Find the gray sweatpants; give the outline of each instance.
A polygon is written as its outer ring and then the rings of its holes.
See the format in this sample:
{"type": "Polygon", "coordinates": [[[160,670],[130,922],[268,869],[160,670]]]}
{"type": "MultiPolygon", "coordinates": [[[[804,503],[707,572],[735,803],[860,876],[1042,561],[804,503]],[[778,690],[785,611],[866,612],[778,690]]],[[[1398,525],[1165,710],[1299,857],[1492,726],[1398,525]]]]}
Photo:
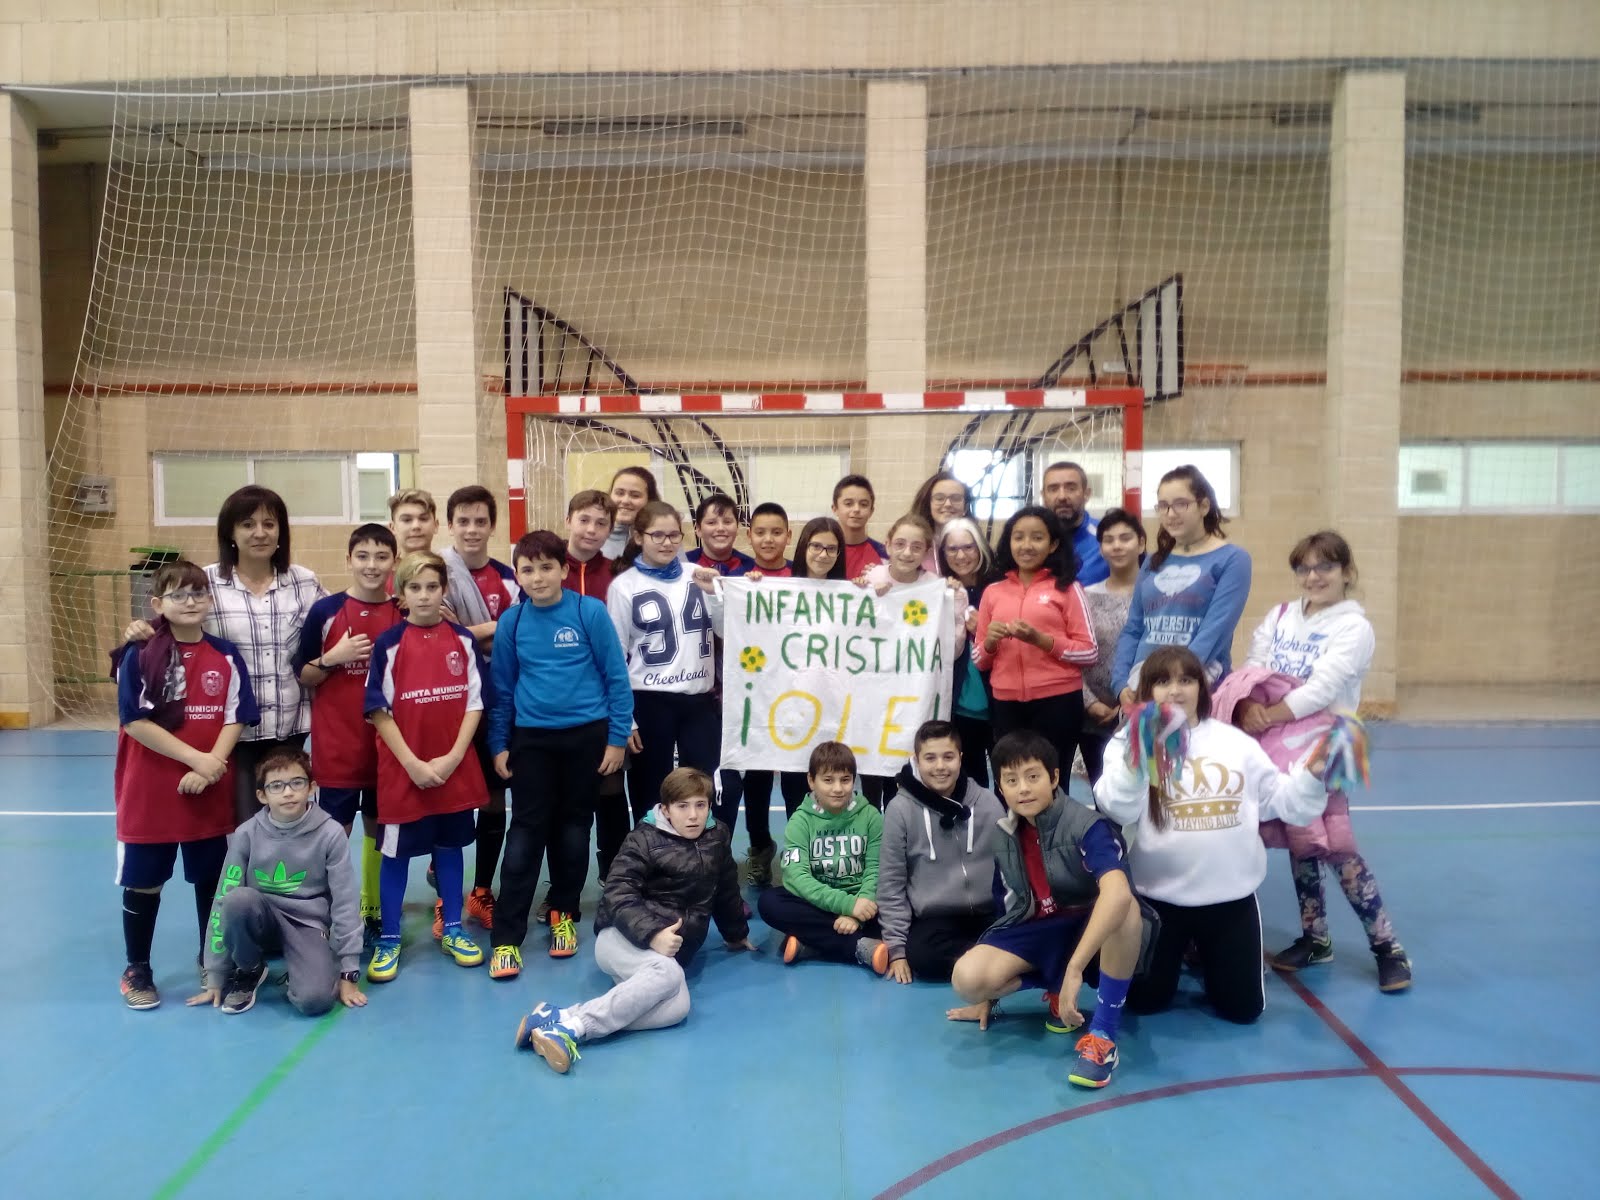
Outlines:
{"type": "Polygon", "coordinates": [[[607,993],[572,1007],[571,1011],[582,1020],[584,1039],[601,1038],[621,1030],[644,1030],[668,1027],[682,1022],[690,1011],[690,997],[682,968],[675,959],[635,946],[615,928],[607,928],[598,934],[594,943],[596,964],[618,983],[607,993]]]}
{"type": "Polygon", "coordinates": [[[256,966],[270,957],[282,955],[288,968],[287,996],[292,1004],[304,1015],[317,1016],[329,1011],[335,1002],[339,968],[325,928],[295,922],[271,905],[260,891],[242,884],[223,897],[221,911],[224,948],[234,966],[256,966]]]}

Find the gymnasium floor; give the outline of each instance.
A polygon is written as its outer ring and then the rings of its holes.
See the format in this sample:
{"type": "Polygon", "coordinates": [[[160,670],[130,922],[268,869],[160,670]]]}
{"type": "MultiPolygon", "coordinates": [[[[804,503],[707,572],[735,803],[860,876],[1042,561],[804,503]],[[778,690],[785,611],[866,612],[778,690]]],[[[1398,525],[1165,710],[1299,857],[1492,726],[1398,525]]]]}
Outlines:
{"type": "MultiPolygon", "coordinates": [[[[0,934],[0,1191],[9,1198],[236,1195],[433,1197],[498,1193],[547,1197],[989,1197],[1057,1191],[1079,1180],[1096,1196],[1593,1196],[1600,1112],[1600,724],[1377,728],[1372,792],[1358,797],[1357,829],[1417,970],[1411,994],[1381,996],[1354,917],[1330,887],[1337,960],[1291,984],[1272,977],[1267,1012],[1255,1028],[1225,1026],[1183,996],[1172,1013],[1126,1021],[1119,1072],[1105,1092],[1080,1092],[1064,1080],[1071,1040],[1044,1032],[1036,1001],[1020,1001],[986,1033],[944,1021],[949,989],[920,983],[904,989],[857,968],[777,962],[773,937],[756,925],[762,956],[728,956],[714,934],[695,977],[695,1010],[684,1027],[593,1044],[565,1079],[511,1046],[517,1018],[534,1000],[574,1001],[602,988],[586,929],[579,957],[558,964],[535,952],[521,980],[501,985],[454,966],[432,947],[421,863],[414,869],[403,972],[363,1009],[306,1021],[269,984],[255,1010],[238,1018],[182,1007],[192,987],[195,928],[187,885],[172,889],[159,925],[154,959],[163,1007],[139,1014],[123,1008],[116,987],[122,959],[110,811],[111,734],[61,731],[0,734],[0,839],[12,908],[0,934]]],[[[1261,892],[1269,946],[1293,937],[1294,905],[1281,854],[1261,892]]]]}

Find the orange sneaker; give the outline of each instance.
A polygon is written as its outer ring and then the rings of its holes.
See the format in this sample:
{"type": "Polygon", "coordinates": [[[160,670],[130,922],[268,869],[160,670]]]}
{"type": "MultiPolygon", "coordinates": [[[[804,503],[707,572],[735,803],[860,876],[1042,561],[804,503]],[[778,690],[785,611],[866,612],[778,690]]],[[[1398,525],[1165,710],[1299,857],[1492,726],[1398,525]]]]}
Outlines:
{"type": "Polygon", "coordinates": [[[495,898],[490,888],[474,888],[465,901],[465,915],[487,930],[493,929],[495,898]]]}
{"type": "Polygon", "coordinates": [[[552,909],[550,913],[551,942],[549,956],[553,958],[571,957],[577,952],[578,937],[574,920],[571,914],[552,909]]]}
{"type": "Polygon", "coordinates": [[[435,940],[443,940],[442,898],[435,901],[432,929],[432,935],[435,940]]]}

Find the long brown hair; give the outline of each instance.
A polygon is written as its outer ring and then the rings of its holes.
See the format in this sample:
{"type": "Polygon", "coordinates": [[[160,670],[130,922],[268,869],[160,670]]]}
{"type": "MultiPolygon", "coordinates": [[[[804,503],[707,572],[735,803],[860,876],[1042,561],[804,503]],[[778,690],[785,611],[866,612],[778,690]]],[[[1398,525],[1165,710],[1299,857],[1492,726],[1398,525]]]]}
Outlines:
{"type": "MultiPolygon", "coordinates": [[[[1209,505],[1203,521],[1207,535],[1226,538],[1223,528],[1226,522],[1221,512],[1215,490],[1200,470],[1191,464],[1183,464],[1169,471],[1160,479],[1158,486],[1177,481],[1186,483],[1195,502],[1204,501],[1209,505]]],[[[1161,568],[1176,545],[1175,539],[1163,525],[1158,531],[1156,551],[1149,560],[1148,567],[1153,572],[1161,568]]]]}
{"type": "MultiPolygon", "coordinates": [[[[1175,677],[1186,676],[1195,679],[1199,688],[1195,715],[1202,720],[1210,717],[1212,710],[1211,691],[1203,665],[1195,654],[1186,646],[1173,645],[1156,648],[1144,661],[1140,668],[1140,680],[1137,696],[1141,703],[1153,700],[1154,687],[1158,683],[1168,682],[1175,677]]],[[[1158,786],[1153,782],[1149,788],[1148,814],[1151,824],[1158,829],[1165,829],[1167,822],[1167,815],[1158,786]]]]}

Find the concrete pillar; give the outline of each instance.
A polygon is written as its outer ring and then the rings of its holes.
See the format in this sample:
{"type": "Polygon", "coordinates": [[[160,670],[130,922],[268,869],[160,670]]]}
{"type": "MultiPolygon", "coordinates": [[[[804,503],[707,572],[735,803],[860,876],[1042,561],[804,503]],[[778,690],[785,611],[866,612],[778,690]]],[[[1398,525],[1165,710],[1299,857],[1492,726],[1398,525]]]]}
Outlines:
{"type": "Polygon", "coordinates": [[[1397,485],[1401,392],[1401,339],[1405,186],[1405,75],[1400,71],[1347,71],[1337,84],[1330,147],[1329,329],[1325,423],[1329,522],[1352,544],[1360,572],[1361,598],[1377,634],[1377,654],[1364,688],[1363,703],[1377,713],[1392,712],[1395,700],[1398,623],[1398,518],[1397,485]]]}
{"type": "Polygon", "coordinates": [[[46,505],[44,501],[45,455],[39,212],[39,175],[34,124],[24,102],[0,92],[0,611],[8,615],[0,625],[0,729],[46,725],[55,715],[46,505]]]}
{"type": "Polygon", "coordinates": [[[445,499],[455,488],[472,483],[483,483],[499,496],[501,533],[507,520],[504,424],[484,394],[478,372],[474,238],[476,207],[472,98],[466,85],[413,87],[410,94],[411,169],[415,271],[418,485],[434,494],[443,523],[445,499]]]}

